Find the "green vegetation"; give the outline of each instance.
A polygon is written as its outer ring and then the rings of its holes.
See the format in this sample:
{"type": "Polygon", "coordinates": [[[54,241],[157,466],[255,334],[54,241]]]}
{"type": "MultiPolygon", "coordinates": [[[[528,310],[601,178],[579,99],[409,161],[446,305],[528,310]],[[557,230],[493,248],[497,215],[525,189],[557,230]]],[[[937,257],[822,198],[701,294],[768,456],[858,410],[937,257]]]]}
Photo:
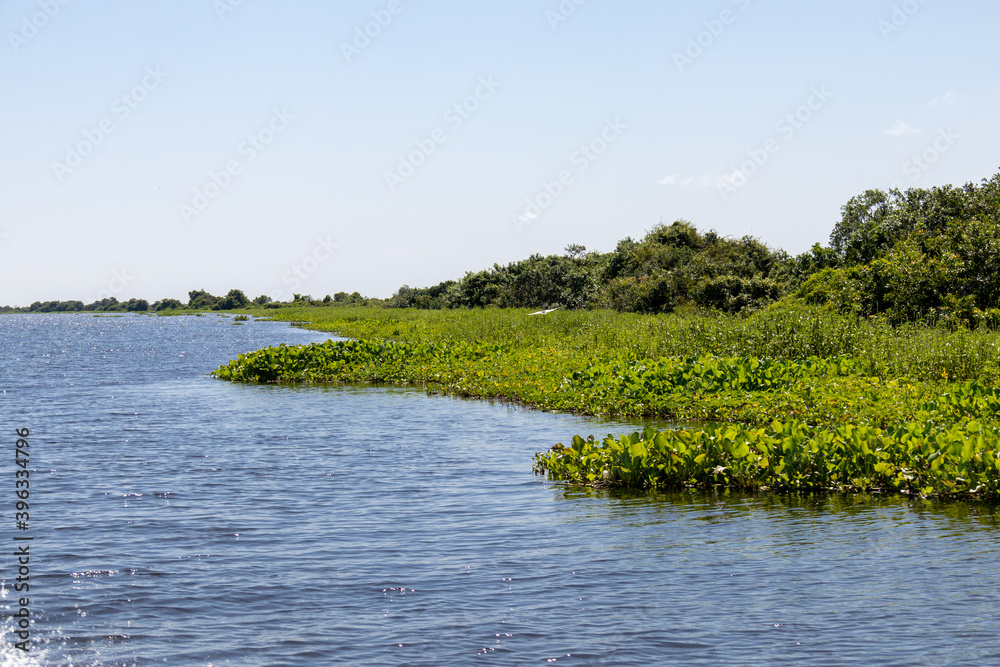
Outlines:
{"type": "Polygon", "coordinates": [[[507,308],[610,308],[623,312],[669,312],[685,304],[731,312],[759,309],[788,291],[793,269],[790,258],[782,251],[773,251],[755,238],[729,239],[712,232],[702,234],[691,223],[681,220],[668,225],[658,224],[640,241],[624,238],[611,253],[587,253],[585,246],[569,245],[564,256],[534,255],[525,260],[467,275],[459,281],[448,281],[427,289],[415,289],[404,285],[386,304],[391,307],[440,308],[502,307],[507,308]]]}
{"type": "Polygon", "coordinates": [[[426,308],[484,307],[575,308],[610,308],[623,312],[670,312],[688,305],[730,313],[755,311],[793,293],[813,303],[864,316],[883,315],[893,323],[916,322],[971,327],[1000,325],[1000,176],[976,184],[890,191],[870,190],[846,203],[827,247],[815,244],[811,250],[796,257],[768,247],[755,238],[727,239],[712,232],[702,233],[685,220],[654,227],[639,242],[627,237],[610,253],[587,252],[583,246],[569,245],[564,256],[534,257],[475,273],[422,290],[403,286],[388,302],[388,306],[426,308]]]}
{"type": "Polygon", "coordinates": [[[207,311],[231,311],[249,308],[273,308],[334,305],[364,305],[370,303],[376,304],[381,303],[378,299],[368,300],[358,294],[338,293],[337,298],[327,295],[323,300],[314,300],[308,295],[295,294],[292,303],[275,303],[266,295],[259,296],[252,300],[248,299],[242,290],[232,289],[224,297],[216,296],[204,290],[191,290],[186,304],[176,299],[166,298],[150,304],[147,300],[134,298],[123,302],[112,296],[85,305],[82,301],[60,301],[35,302],[27,307],[16,307],[6,306],[0,307],[0,313],[96,312],[153,312],[163,314],[174,314],[178,311],[202,312],[207,311]]]}
{"type": "MultiPolygon", "coordinates": [[[[724,238],[682,220],[653,227],[641,240],[624,239],[608,254],[570,244],[563,255],[537,256],[424,288],[401,287],[393,297],[381,301],[343,292],[317,300],[297,293],[291,303],[274,303],[265,295],[251,301],[237,289],[220,298],[201,290],[191,291],[185,309],[236,311],[290,321],[357,339],[353,341],[268,349],[246,354],[213,372],[217,377],[240,382],[349,382],[412,383],[463,396],[515,401],[542,409],[702,423],[702,428],[573,441],[536,456],[535,470],[566,481],[640,488],[673,488],[721,485],[735,489],[884,491],[1000,499],[1000,333],[1000,176],[976,184],[890,191],[871,190],[848,201],[826,247],[819,244],[795,258],[752,237],[724,238]],[[560,310],[540,317],[528,313],[542,308],[560,310]]],[[[177,312],[181,302],[105,301],[33,304],[30,310],[145,310],[177,312]]]]}
{"type": "Polygon", "coordinates": [[[791,361],[814,357],[853,357],[863,364],[864,373],[881,379],[908,378],[917,381],[949,379],[1000,383],[1000,336],[986,328],[973,330],[916,324],[892,326],[882,318],[864,318],[834,312],[789,298],[752,314],[735,316],[684,308],[668,316],[594,310],[557,311],[544,316],[529,316],[526,309],[484,309],[427,311],[403,309],[301,307],[267,311],[249,311],[283,321],[302,322],[305,327],[365,340],[392,340],[420,343],[464,341],[504,345],[542,351],[563,350],[576,355],[574,370],[584,369],[600,354],[626,353],[646,359],[709,354],[721,357],[745,357],[791,361]]]}
{"type": "Polygon", "coordinates": [[[570,447],[556,445],[550,452],[536,455],[535,469],[556,479],[637,488],[669,489],[722,486],[735,489],[787,491],[822,490],[861,492],[894,492],[963,497],[1000,498],[1000,454],[997,450],[997,431],[974,421],[942,428],[912,423],[888,429],[848,424],[820,429],[795,421],[775,421],[761,429],[738,425],[707,426],[702,430],[646,431],[600,441],[575,436],[570,447]]]}
{"type": "Polygon", "coordinates": [[[514,401],[542,409],[704,423],[696,430],[654,432],[600,441],[575,439],[573,448],[560,445],[536,457],[536,470],[575,483],[667,488],[713,485],[752,490],[822,489],[880,491],[995,498],[1000,475],[995,465],[1000,439],[1000,392],[989,385],[1000,380],[1000,333],[917,325],[893,327],[883,320],[864,319],[787,299],[748,317],[688,311],[666,315],[621,314],[610,311],[561,311],[533,317],[525,310],[499,309],[447,311],[318,308],[272,311],[277,316],[361,340],[272,348],[246,354],[213,372],[219,378],[243,382],[337,382],[414,383],[454,395],[514,401]]]}
{"type": "Polygon", "coordinates": [[[831,235],[832,248],[840,261],[811,275],[798,292],[811,303],[828,304],[842,312],[850,312],[865,316],[884,315],[893,323],[925,321],[972,328],[984,325],[994,328],[1000,323],[1000,174],[978,186],[970,184],[962,188],[945,187],[920,190],[869,191],[849,201],[843,208],[843,216],[831,235]]]}
{"type": "Polygon", "coordinates": [[[371,306],[398,309],[524,308],[611,309],[621,312],[664,313],[693,308],[724,313],[754,313],[792,295],[838,312],[884,318],[891,324],[918,323],[971,328],[1000,326],[1000,173],[975,185],[869,191],[846,202],[826,248],[817,243],[811,250],[794,257],[753,237],[725,238],[712,231],[702,232],[685,220],[656,225],[640,240],[622,239],[611,252],[588,252],[584,245],[568,245],[563,255],[535,256],[503,266],[498,265],[426,288],[400,287],[392,297],[382,300],[341,292],[318,299],[296,293],[291,302],[275,303],[265,294],[251,300],[235,288],[222,298],[201,290],[190,291],[187,303],[165,298],[151,305],[141,298],[122,303],[111,297],[86,305],[79,301],[35,303],[26,308],[0,308],[0,312],[220,310],[371,306]]]}

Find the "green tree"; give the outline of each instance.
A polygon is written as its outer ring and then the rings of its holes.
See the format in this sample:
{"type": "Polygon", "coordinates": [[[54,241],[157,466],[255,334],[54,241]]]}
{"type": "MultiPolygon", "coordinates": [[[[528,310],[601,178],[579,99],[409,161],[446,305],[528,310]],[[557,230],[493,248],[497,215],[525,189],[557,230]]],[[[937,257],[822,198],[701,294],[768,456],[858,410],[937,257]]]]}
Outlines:
{"type": "Polygon", "coordinates": [[[220,298],[212,295],[204,290],[193,290],[189,292],[188,308],[199,310],[209,310],[214,309],[220,298]]]}
{"type": "Polygon", "coordinates": [[[184,308],[183,303],[176,299],[167,298],[156,302],[151,306],[151,310],[156,311],[160,311],[184,308]]]}
{"type": "Polygon", "coordinates": [[[214,307],[215,310],[236,310],[245,308],[249,305],[250,301],[241,290],[235,289],[231,289],[226,296],[221,298],[214,307]]]}

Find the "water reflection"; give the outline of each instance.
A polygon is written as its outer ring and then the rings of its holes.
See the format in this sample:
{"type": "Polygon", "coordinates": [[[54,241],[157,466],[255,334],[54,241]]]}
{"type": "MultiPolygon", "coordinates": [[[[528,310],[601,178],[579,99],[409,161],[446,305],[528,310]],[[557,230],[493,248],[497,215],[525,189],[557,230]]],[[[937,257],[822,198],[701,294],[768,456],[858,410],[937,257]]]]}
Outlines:
{"type": "Polygon", "coordinates": [[[901,495],[843,494],[804,493],[800,494],[752,494],[697,490],[669,492],[617,490],[570,485],[553,485],[559,489],[555,497],[566,501],[583,502],[585,507],[619,517],[667,513],[704,515],[701,520],[710,521],[773,513],[778,520],[788,519],[825,521],[834,518],[886,521],[898,524],[933,522],[945,522],[958,530],[980,529],[992,532],[1000,526],[1000,507],[997,503],[945,501],[931,498],[914,498],[901,495]]]}

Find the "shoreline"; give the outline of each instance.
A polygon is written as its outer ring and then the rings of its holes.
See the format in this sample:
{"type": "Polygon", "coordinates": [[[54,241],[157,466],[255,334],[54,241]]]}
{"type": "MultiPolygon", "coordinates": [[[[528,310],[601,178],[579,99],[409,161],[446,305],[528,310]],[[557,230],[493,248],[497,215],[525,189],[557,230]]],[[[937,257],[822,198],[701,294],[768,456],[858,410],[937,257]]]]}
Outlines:
{"type": "MultiPolygon", "coordinates": [[[[414,385],[454,396],[505,401],[536,409],[587,415],[651,419],[703,424],[702,428],[647,432],[596,441],[575,438],[573,447],[559,445],[535,457],[535,471],[571,483],[604,484],[626,488],[725,488],[746,490],[871,492],[878,489],[923,496],[1000,499],[1000,393],[987,383],[884,378],[869,374],[866,362],[850,357],[814,357],[795,361],[714,355],[649,357],[628,350],[577,345],[580,331],[567,333],[560,341],[544,332],[564,324],[556,321],[513,335],[525,318],[521,311],[451,313],[448,317],[468,330],[464,341],[432,325],[431,317],[408,313],[409,325],[383,312],[351,312],[290,315],[300,327],[351,336],[366,335],[353,340],[260,350],[242,356],[212,373],[230,381],[261,383],[378,383],[414,385]],[[475,339],[475,321],[486,317],[511,328],[511,335],[489,342],[475,339]]],[[[583,322],[613,314],[582,315],[583,322]]]]}

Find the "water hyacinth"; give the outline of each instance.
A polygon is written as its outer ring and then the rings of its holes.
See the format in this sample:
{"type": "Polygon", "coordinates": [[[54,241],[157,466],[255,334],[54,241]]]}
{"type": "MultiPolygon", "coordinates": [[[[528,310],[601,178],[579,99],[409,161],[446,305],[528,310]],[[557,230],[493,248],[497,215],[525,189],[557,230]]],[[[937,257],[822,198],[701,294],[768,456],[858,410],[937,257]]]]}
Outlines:
{"type": "Polygon", "coordinates": [[[640,433],[597,441],[575,437],[570,447],[558,446],[535,457],[535,470],[571,483],[639,488],[724,487],[736,489],[781,491],[810,490],[873,491],[976,498],[997,498],[1000,391],[984,372],[995,334],[977,332],[976,345],[962,332],[914,331],[908,348],[898,341],[892,353],[928,370],[912,376],[888,371],[887,357],[861,358],[843,353],[802,357],[713,354],[657,355],[656,350],[681,350],[691,343],[676,340],[695,331],[698,341],[729,326],[742,328],[743,349],[755,349],[768,332],[798,350],[803,337],[826,340],[869,326],[867,337],[882,325],[857,324],[852,331],[838,315],[828,324],[819,313],[794,318],[780,312],[738,320],[646,318],[605,314],[606,323],[587,313],[551,313],[547,322],[514,313],[482,311],[398,317],[375,310],[370,316],[353,313],[325,325],[339,333],[366,333],[371,338],[297,346],[279,346],[244,354],[213,372],[217,378],[249,383],[405,383],[459,396],[511,401],[546,410],[657,419],[706,425],[696,429],[640,433]],[[669,328],[678,336],[655,343],[614,323],[669,328]],[[920,347],[928,340],[939,340],[940,346],[920,347]]]}
{"type": "Polygon", "coordinates": [[[1000,498],[1000,430],[983,428],[977,421],[945,429],[932,429],[916,423],[886,430],[868,426],[843,425],[835,428],[816,428],[796,421],[776,421],[760,429],[738,425],[707,426],[702,430],[652,430],[596,441],[575,436],[569,448],[557,443],[549,452],[536,454],[534,470],[555,480],[638,489],[651,488],[667,489],[721,487],[740,490],[805,491],[898,492],[925,495],[1000,498]]]}

